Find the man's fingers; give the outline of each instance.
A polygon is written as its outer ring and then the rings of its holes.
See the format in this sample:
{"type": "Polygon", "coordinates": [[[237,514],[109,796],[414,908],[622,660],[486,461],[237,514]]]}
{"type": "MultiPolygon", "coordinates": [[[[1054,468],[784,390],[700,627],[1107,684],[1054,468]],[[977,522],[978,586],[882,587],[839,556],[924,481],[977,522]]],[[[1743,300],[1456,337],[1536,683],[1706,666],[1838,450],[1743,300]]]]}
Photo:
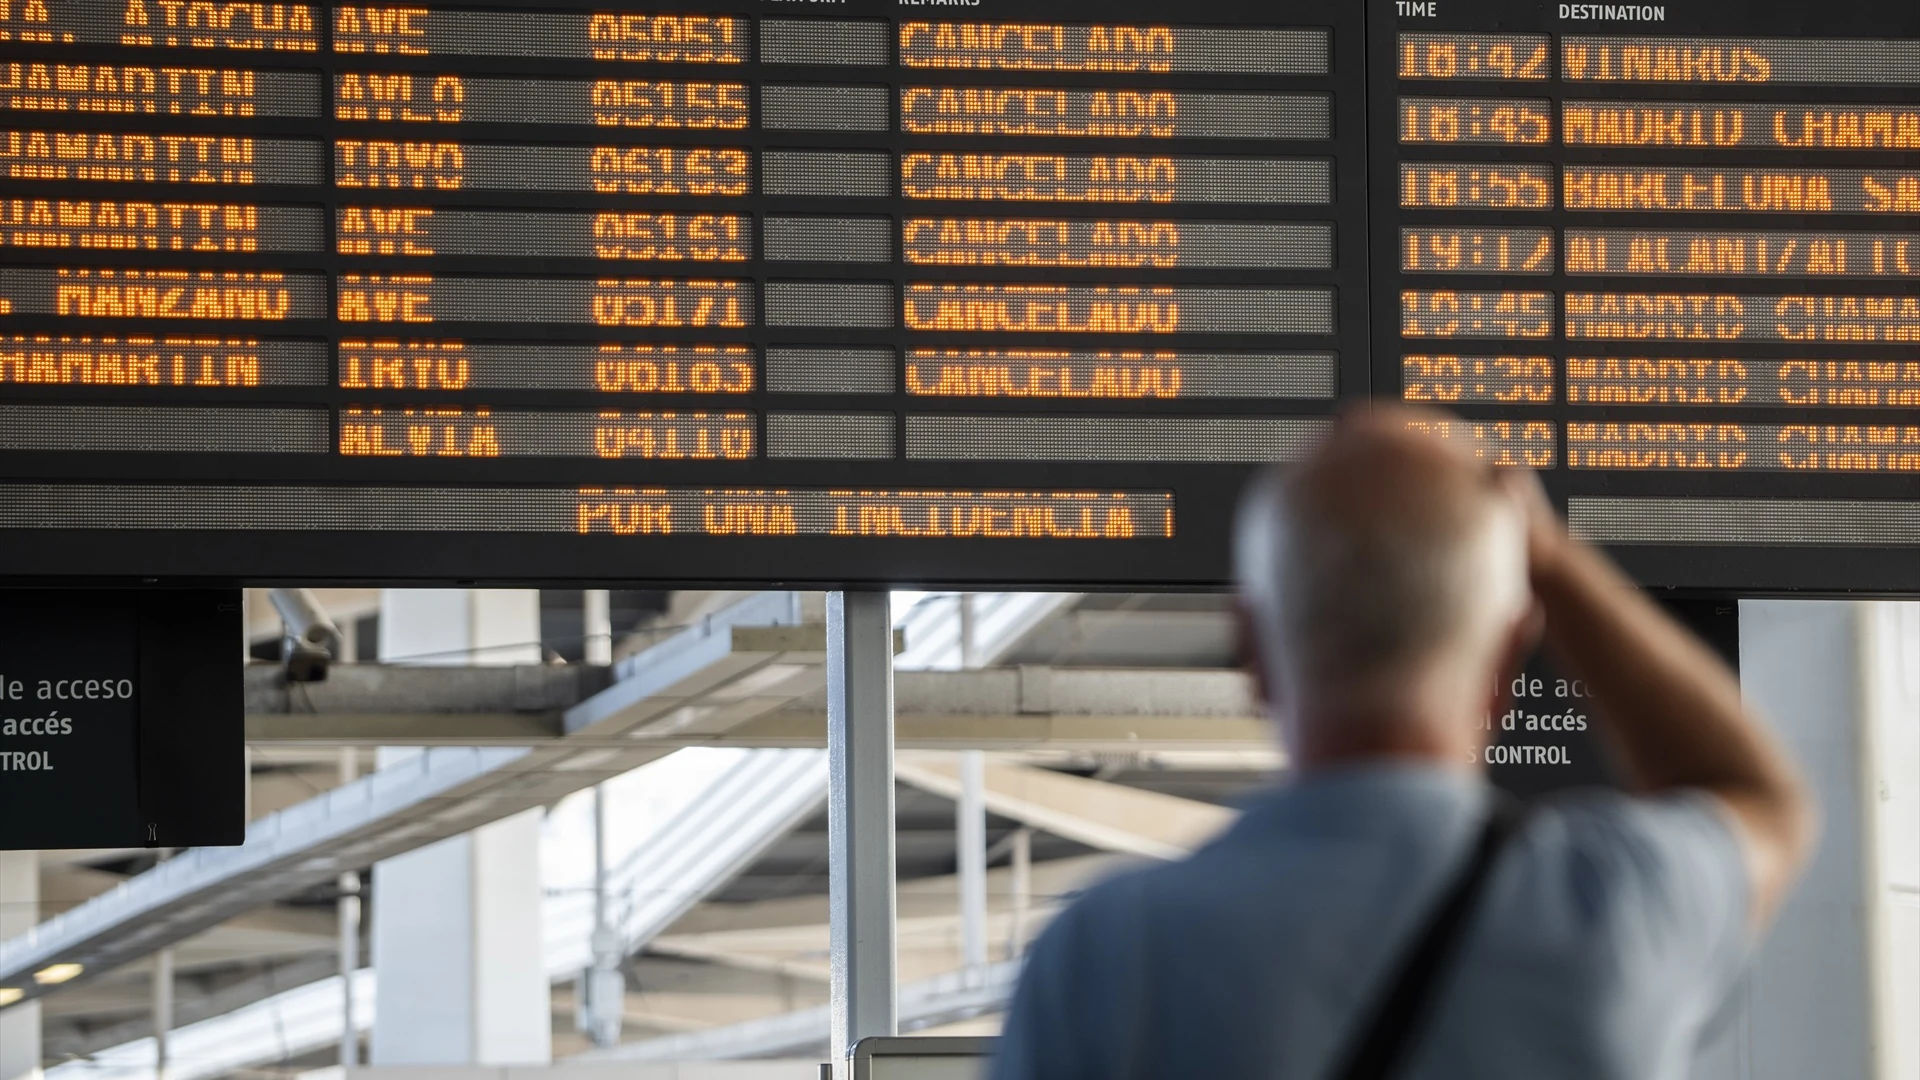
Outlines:
{"type": "Polygon", "coordinates": [[[1515,502],[1524,517],[1527,536],[1530,567],[1536,576],[1549,570],[1568,540],[1565,526],[1547,494],[1538,474],[1529,469],[1507,469],[1498,471],[1497,482],[1515,502]]]}
{"type": "Polygon", "coordinates": [[[1457,416],[1438,409],[1394,403],[1380,403],[1363,411],[1350,406],[1341,410],[1339,423],[1328,441],[1331,446],[1388,446],[1415,453],[1438,452],[1478,470],[1486,467],[1477,456],[1475,439],[1464,437],[1449,437],[1461,422],[1457,416]]]}
{"type": "Polygon", "coordinates": [[[1542,515],[1550,517],[1554,515],[1554,509],[1537,472],[1531,469],[1516,468],[1499,470],[1497,479],[1501,485],[1527,513],[1530,521],[1542,515]]]}

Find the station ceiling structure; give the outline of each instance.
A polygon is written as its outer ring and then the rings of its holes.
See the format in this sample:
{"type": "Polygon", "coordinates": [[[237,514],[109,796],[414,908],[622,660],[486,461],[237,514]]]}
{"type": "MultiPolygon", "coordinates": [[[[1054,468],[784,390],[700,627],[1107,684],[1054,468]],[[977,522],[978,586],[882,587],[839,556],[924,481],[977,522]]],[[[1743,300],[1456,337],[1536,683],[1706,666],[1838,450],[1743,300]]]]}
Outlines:
{"type": "MultiPolygon", "coordinates": [[[[426,667],[341,663],[325,682],[290,686],[271,663],[248,668],[248,721],[262,811],[244,848],[195,850],[145,870],[140,853],[91,853],[46,877],[48,896],[91,898],[53,916],[31,938],[0,943],[0,982],[78,956],[87,974],[45,996],[47,1058],[60,1076],[134,1075],[152,1066],[144,999],[148,956],[173,945],[180,978],[174,1053],[181,1080],[324,1056],[340,1039],[341,994],[330,911],[337,874],[570,794],[695,745],[730,757],[668,827],[612,859],[615,882],[675,880],[685,886],[628,909],[621,923],[635,985],[624,1045],[597,1053],[612,1060],[807,1055],[823,1047],[826,835],[822,651],[816,594],[763,593],[718,600],[710,614],[624,657],[616,666],[426,667]],[[424,746],[417,755],[342,786],[334,775],[340,748],[424,746]],[[738,1023],[701,1020],[756,1008],[767,1015],[738,1023]]],[[[1126,859],[1172,857],[1231,815],[1220,807],[1279,764],[1231,658],[1230,617],[1218,597],[987,593],[971,598],[972,668],[959,668],[959,599],[949,594],[903,595],[897,700],[900,741],[898,827],[904,1024],[931,1029],[993,1012],[1003,1004],[1012,968],[974,976],[952,971],[956,926],[953,747],[993,747],[998,759],[988,774],[995,955],[1004,956],[1014,933],[1030,939],[1056,900],[1126,859]],[[1020,930],[1006,900],[1008,844],[1019,830],[1030,833],[1035,901],[1020,930]]],[[[559,893],[545,909],[548,967],[555,980],[557,1046],[586,1050],[566,1025],[570,981],[585,960],[592,915],[582,895],[559,893]]],[[[379,1006],[368,968],[355,978],[363,1019],[379,1006]]]]}

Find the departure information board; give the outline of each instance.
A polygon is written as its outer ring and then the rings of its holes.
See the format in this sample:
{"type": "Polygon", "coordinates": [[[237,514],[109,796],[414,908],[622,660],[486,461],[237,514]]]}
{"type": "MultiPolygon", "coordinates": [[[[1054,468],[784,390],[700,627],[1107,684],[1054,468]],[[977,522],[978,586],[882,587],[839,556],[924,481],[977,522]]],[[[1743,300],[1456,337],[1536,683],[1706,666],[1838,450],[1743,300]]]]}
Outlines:
{"type": "Polygon", "coordinates": [[[1173,587],[1222,584],[1234,496],[1251,469],[1310,449],[1343,397],[1440,403],[1465,419],[1444,429],[1499,465],[1540,469],[1582,534],[1614,547],[1648,584],[1719,590],[1920,588],[1920,170],[1920,15],[1894,4],[1736,14],[1677,6],[1204,0],[1184,5],[896,1],[353,5],[143,0],[0,0],[0,540],[10,577],[863,583],[1173,587]]]}
{"type": "Polygon", "coordinates": [[[1494,459],[1541,469],[1579,532],[1609,544],[1648,582],[1726,588],[1810,587],[1913,590],[1920,581],[1920,217],[1920,10],[1907,3],[1569,4],[1476,1],[1378,5],[1370,50],[1374,395],[1453,408],[1494,459]]]}

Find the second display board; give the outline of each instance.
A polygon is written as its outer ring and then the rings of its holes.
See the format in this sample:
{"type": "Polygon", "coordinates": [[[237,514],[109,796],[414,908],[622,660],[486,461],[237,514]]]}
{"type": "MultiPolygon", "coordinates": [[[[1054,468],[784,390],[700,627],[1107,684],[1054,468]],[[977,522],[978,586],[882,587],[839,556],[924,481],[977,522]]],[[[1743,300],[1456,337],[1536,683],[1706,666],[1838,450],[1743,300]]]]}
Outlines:
{"type": "Polygon", "coordinates": [[[1920,532],[1920,297],[1913,288],[1920,266],[1920,41],[1920,15],[1908,4],[1552,4],[1492,1],[1469,4],[1397,4],[1393,31],[1372,36],[1373,395],[1453,408],[1499,462],[1542,469],[1579,532],[1610,545],[1650,582],[1753,589],[1789,586],[1913,589],[1920,532]]]}
{"type": "Polygon", "coordinates": [[[1223,583],[1233,495],[1252,467],[1296,456],[1326,430],[1339,397],[1445,404],[1492,461],[1541,469],[1578,530],[1617,549],[1648,583],[1710,589],[1920,589],[1920,369],[1902,353],[1920,334],[1917,174],[1899,168],[1919,140],[1920,44],[1911,10],[1742,15],[1643,6],[1196,1],[1174,19],[1146,4],[919,7],[864,1],[746,11],[712,0],[623,6],[219,4],[29,0],[0,7],[0,478],[11,574],[407,580],[537,578],[1186,587],[1223,583]]]}

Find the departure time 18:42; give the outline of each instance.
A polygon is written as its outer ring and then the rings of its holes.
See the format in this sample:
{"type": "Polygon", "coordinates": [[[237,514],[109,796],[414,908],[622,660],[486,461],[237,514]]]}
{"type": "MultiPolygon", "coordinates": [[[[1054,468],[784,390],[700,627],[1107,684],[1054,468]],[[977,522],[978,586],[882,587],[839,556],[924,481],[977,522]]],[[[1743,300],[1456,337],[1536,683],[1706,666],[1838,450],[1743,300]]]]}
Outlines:
{"type": "Polygon", "coordinates": [[[1549,43],[1545,35],[1403,33],[1400,37],[1399,76],[1404,79],[1544,80],[1550,76],[1549,43]]]}

